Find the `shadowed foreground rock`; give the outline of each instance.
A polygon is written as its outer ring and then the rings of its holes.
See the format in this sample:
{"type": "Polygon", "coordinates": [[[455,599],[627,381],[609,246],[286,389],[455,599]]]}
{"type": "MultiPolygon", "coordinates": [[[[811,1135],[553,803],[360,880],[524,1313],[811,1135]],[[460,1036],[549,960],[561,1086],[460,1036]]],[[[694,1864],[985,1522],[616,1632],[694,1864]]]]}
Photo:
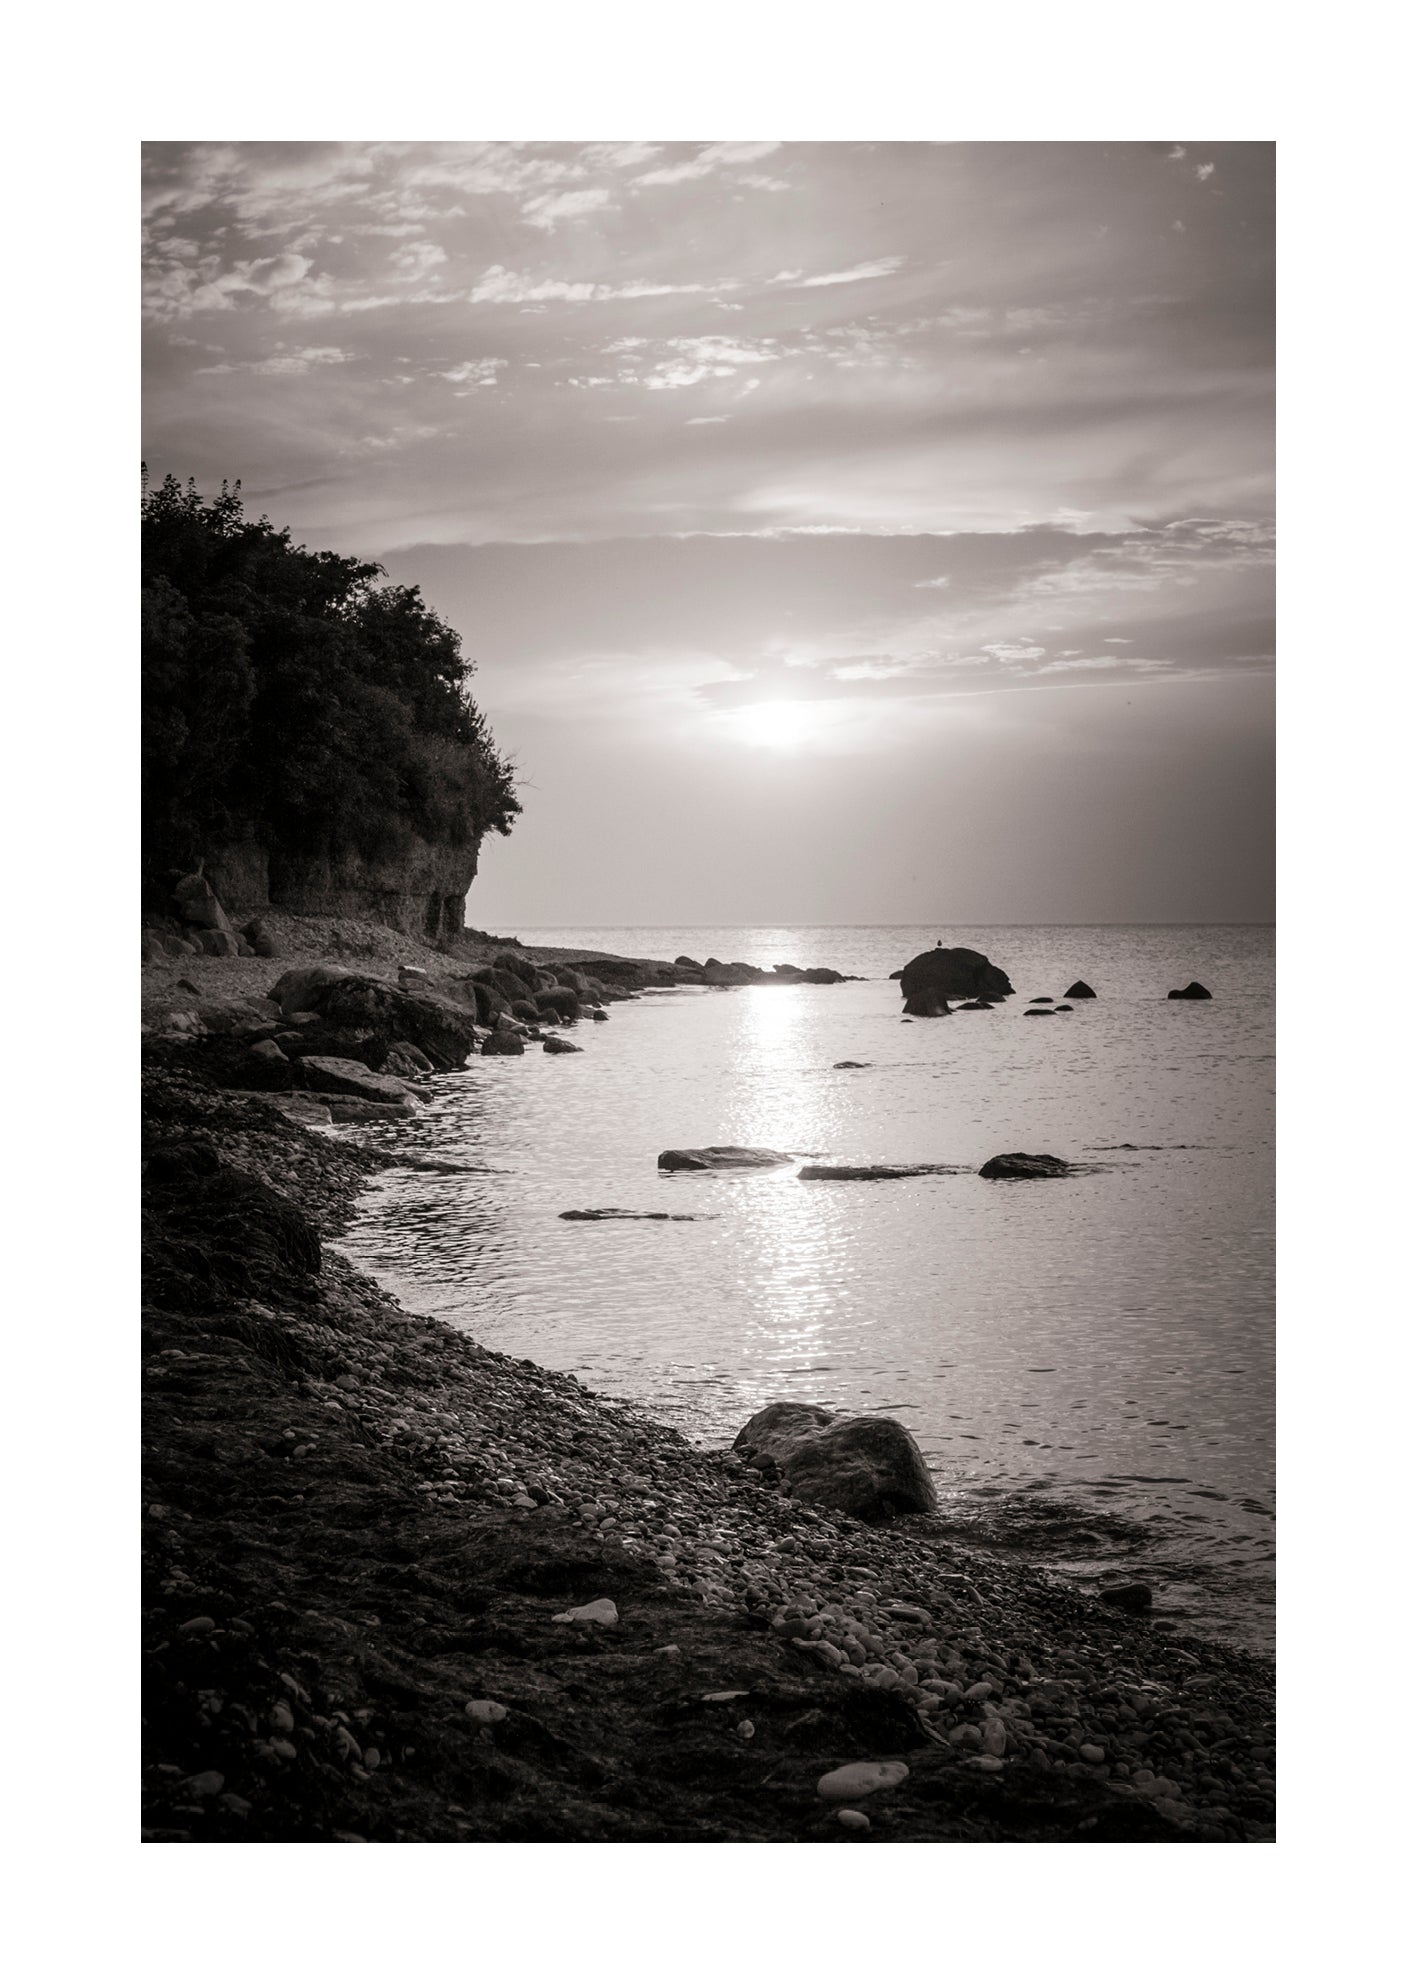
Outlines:
{"type": "Polygon", "coordinates": [[[689,1171],[749,1169],[768,1168],[794,1162],[790,1155],[763,1148],[751,1147],[714,1146],[695,1148],[675,1148],[661,1152],[657,1161],[659,1169],[669,1171],[689,1171]]]}
{"type": "Polygon", "coordinates": [[[1075,1168],[1067,1162],[1049,1154],[1031,1154],[1015,1152],[997,1155],[986,1162],[977,1174],[984,1179],[1035,1179],[1065,1177],[1075,1168]]]}
{"type": "Polygon", "coordinates": [[[885,1523],[897,1516],[928,1512],[938,1506],[934,1485],[921,1453],[907,1429],[895,1420],[873,1416],[837,1418],[817,1407],[782,1402],[763,1409],[741,1430],[733,1445],[750,1460],[769,1459],[777,1465],[783,1491],[794,1499],[842,1511],[866,1523],[885,1523]]]}

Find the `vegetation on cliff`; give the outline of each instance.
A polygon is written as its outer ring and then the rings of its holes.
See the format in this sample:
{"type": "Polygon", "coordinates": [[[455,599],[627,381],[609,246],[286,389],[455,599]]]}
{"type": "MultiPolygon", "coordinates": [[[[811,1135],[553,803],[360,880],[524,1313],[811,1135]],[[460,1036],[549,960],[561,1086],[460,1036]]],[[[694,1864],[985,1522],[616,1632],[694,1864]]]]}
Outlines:
{"type": "Polygon", "coordinates": [[[156,489],[145,485],[142,505],[143,811],[145,872],[151,884],[217,845],[246,842],[337,860],[351,852],[366,860],[396,859],[414,837],[445,847],[472,848],[488,830],[506,834],[519,810],[511,762],[497,750],[485,718],[467,692],[473,665],[463,658],[459,635],[425,604],[418,588],[383,583],[379,565],[293,544],[289,531],[244,515],[239,483],[208,500],[169,474],[156,489]]]}

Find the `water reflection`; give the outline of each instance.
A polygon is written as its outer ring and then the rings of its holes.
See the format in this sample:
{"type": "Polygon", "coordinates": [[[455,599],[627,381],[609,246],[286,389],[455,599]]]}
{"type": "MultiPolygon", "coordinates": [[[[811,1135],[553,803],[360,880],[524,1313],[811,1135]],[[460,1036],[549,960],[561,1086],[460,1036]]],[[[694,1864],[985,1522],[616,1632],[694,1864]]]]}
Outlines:
{"type": "MultiPolygon", "coordinates": [[[[392,1173],[373,1187],[348,1247],[415,1308],[447,1315],[493,1346],[577,1372],[603,1390],[632,1396],[699,1437],[725,1439],[764,1400],[786,1394],[855,1410],[895,1410],[916,1432],[948,1496],[982,1510],[1026,1488],[1116,1522],[1139,1522],[1171,1576],[1254,1625],[1270,1578],[1272,1300],[1268,955],[1245,933],[1044,931],[987,938],[1028,994],[1087,977],[1105,997],[1044,1029],[1008,1009],[904,1027],[886,973],[911,952],[891,935],[874,983],[828,987],[766,986],[643,1001],[586,1034],[583,1056],[486,1060],[438,1081],[432,1108],[385,1139],[424,1154],[492,1167],[472,1174],[392,1173]],[[788,1172],[732,1176],[659,1175],[654,1154],[671,1143],[749,1143],[843,1159],[959,1163],[963,1174],[878,1184],[802,1185],[788,1172]],[[1051,1149],[1072,1157],[1106,1148],[1106,1171],[1040,1188],[986,1187],[972,1172],[995,1149],[1051,1149]],[[695,1223],[582,1225],[557,1218],[568,1207],[607,1204],[696,1214],[695,1223]],[[1218,992],[1214,1004],[1180,1008],[1155,992],[1196,975],[1218,992]]],[[[869,968],[863,956],[785,931],[749,945],[699,932],[660,950],[869,968]]]]}

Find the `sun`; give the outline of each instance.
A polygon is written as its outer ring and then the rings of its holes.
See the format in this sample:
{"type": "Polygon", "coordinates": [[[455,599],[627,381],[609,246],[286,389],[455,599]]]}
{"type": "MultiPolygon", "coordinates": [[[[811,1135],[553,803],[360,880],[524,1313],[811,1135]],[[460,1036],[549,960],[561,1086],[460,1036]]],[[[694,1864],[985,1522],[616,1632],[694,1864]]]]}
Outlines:
{"type": "Polygon", "coordinates": [[[797,751],[812,735],[816,727],[813,706],[803,702],[777,701],[746,706],[735,713],[735,724],[742,740],[756,748],[788,752],[797,751]]]}

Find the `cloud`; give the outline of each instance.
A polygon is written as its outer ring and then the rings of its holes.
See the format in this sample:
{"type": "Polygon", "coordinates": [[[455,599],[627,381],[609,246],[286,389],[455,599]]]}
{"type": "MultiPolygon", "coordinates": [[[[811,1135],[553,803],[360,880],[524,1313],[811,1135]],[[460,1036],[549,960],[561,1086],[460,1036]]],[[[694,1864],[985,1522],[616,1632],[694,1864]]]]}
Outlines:
{"type": "Polygon", "coordinates": [[[228,362],[197,368],[200,374],[246,373],[259,376],[289,376],[306,374],[314,368],[350,362],[353,354],[338,347],[310,347],[290,348],[280,344],[269,356],[259,360],[228,362]]]}
{"type": "Polygon", "coordinates": [[[464,397],[480,388],[497,386],[499,372],[506,369],[508,361],[500,356],[465,361],[449,370],[441,371],[437,376],[462,389],[454,396],[464,397]]]}
{"type": "Polygon", "coordinates": [[[844,270],[809,276],[790,273],[778,276],[775,281],[791,283],[793,287],[808,288],[823,287],[874,279],[890,275],[904,265],[905,256],[888,256],[857,264],[844,270]]]}
{"type": "Polygon", "coordinates": [[[499,263],[487,268],[466,299],[472,302],[534,304],[552,301],[583,303],[654,297],[670,295],[711,293],[714,289],[736,287],[732,280],[716,284],[658,282],[643,280],[615,283],[574,281],[514,272],[499,263]]]}
{"type": "Polygon", "coordinates": [[[533,226],[550,232],[560,221],[580,218],[611,206],[611,193],[601,186],[540,195],[526,203],[522,209],[522,216],[533,226]]]}
{"type": "Polygon", "coordinates": [[[417,281],[427,276],[433,268],[446,264],[448,259],[445,249],[430,240],[422,239],[408,242],[397,250],[391,259],[392,268],[401,281],[417,281]]]}
{"type": "Polygon", "coordinates": [[[1214,163],[1208,162],[1196,165],[1195,174],[1198,181],[1205,182],[1212,177],[1216,169],[1214,163]]]}
{"type": "Polygon", "coordinates": [[[669,166],[659,167],[638,176],[635,183],[642,186],[655,186],[679,184],[705,177],[726,167],[753,163],[779,149],[778,141],[712,144],[702,149],[694,157],[669,166]]]}

